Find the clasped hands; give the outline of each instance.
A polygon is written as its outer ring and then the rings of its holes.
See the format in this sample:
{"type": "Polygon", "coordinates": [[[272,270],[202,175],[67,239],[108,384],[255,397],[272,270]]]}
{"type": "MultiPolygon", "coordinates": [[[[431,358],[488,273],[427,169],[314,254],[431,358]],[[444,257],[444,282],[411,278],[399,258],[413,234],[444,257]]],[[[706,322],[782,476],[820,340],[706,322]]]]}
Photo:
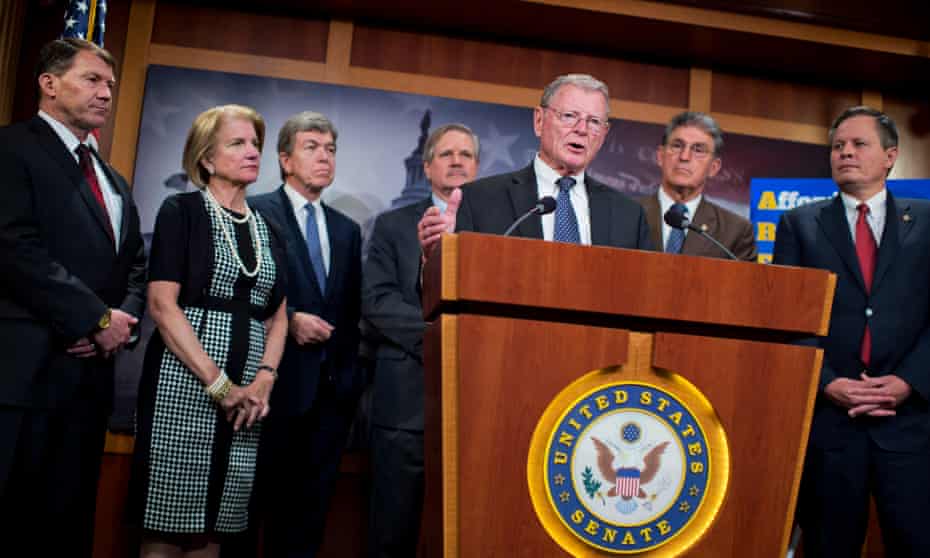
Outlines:
{"type": "Polygon", "coordinates": [[[130,341],[132,334],[132,328],[139,322],[138,318],[118,309],[111,309],[110,323],[109,327],[95,331],[92,335],[80,339],[67,349],[68,353],[78,358],[90,358],[98,355],[108,359],[121,349],[130,341]]]}
{"type": "Polygon", "coordinates": [[[851,417],[862,416],[883,417],[894,416],[896,412],[895,408],[911,394],[911,386],[898,376],[892,374],[873,377],[862,371],[860,379],[848,378],[838,378],[830,382],[824,389],[825,394],[836,404],[847,409],[847,414],[851,417]]]}
{"type": "Polygon", "coordinates": [[[270,410],[269,400],[274,381],[273,375],[260,371],[254,380],[248,385],[243,387],[233,384],[225,397],[219,402],[220,408],[224,411],[227,421],[232,422],[234,430],[237,431],[244,426],[249,429],[267,416],[270,410]]]}

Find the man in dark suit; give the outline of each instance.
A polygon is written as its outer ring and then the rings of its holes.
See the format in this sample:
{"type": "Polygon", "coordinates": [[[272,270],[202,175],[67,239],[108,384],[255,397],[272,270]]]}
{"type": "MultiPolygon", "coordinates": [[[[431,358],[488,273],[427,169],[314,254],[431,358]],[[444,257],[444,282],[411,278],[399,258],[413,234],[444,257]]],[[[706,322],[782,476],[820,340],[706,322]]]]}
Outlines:
{"type": "Polygon", "coordinates": [[[431,184],[432,195],[417,203],[383,213],[375,221],[363,274],[362,316],[376,337],[375,368],[371,414],[371,453],[372,481],[368,536],[369,556],[403,558],[416,556],[423,499],[423,464],[424,390],[422,342],[425,326],[418,287],[420,250],[416,235],[417,223],[427,208],[434,206],[444,209],[451,194],[464,184],[474,179],[478,168],[479,144],[477,136],[463,124],[449,124],[433,130],[424,147],[424,171],[431,184]]]}
{"type": "Polygon", "coordinates": [[[107,52],[83,40],[67,39],[50,42],[41,49],[36,76],[39,92],[39,116],[0,130],[0,305],[0,354],[4,355],[4,369],[0,377],[0,520],[4,534],[4,554],[15,556],[91,556],[96,492],[107,419],[113,403],[113,355],[127,345],[144,307],[145,260],[137,213],[125,180],[99,157],[91,131],[104,125],[111,108],[115,61],[107,52]]]}
{"type": "Polygon", "coordinates": [[[924,514],[930,505],[930,287],[930,202],[895,198],[884,183],[898,156],[898,135],[893,121],[881,112],[865,107],[854,107],[841,114],[830,129],[832,175],[841,192],[834,199],[801,207],[783,215],[776,231],[774,263],[827,269],[838,276],[828,335],[813,342],[825,351],[798,508],[806,557],[859,557],[866,532],[870,493],[875,497],[887,555],[895,557],[930,557],[930,532],[924,524],[924,514]]]}
{"type": "Polygon", "coordinates": [[[271,403],[271,413],[262,442],[264,447],[259,467],[260,499],[265,511],[265,557],[315,557],[322,540],[327,512],[338,475],[339,464],[362,385],[358,362],[361,274],[361,238],[359,226],[347,216],[321,202],[321,193],[334,181],[337,130],[323,114],[305,111],[289,118],[278,134],[278,150],[283,186],[276,191],[249,199],[250,206],[282,229],[287,240],[287,306],[289,334],[271,403]]]}
{"type": "Polygon", "coordinates": [[[723,147],[722,131],[716,121],[708,115],[700,112],[684,112],[675,116],[667,126],[656,152],[656,159],[662,173],[662,181],[656,194],[638,199],[645,209],[654,245],[666,252],[712,257],[727,257],[723,251],[701,235],[674,229],[664,222],[664,216],[676,203],[680,205],[692,224],[720,242],[740,260],[755,261],[757,253],[752,226],[750,221],[707,200],[703,194],[708,179],[717,175],[722,165],[721,154],[723,147]]]}
{"type": "Polygon", "coordinates": [[[601,148],[608,129],[608,90],[606,85],[590,75],[570,74],[559,77],[546,87],[539,106],[534,109],[534,131],[540,139],[539,151],[533,162],[523,170],[484,178],[453,194],[445,211],[435,207],[428,208],[418,226],[418,236],[424,254],[429,254],[438,243],[441,233],[454,230],[501,234],[520,216],[532,208],[540,197],[551,196],[557,200],[556,212],[541,217],[535,215],[522,223],[515,232],[516,236],[626,248],[652,249],[644,211],[635,201],[588,176],[585,170],[601,148]]]}

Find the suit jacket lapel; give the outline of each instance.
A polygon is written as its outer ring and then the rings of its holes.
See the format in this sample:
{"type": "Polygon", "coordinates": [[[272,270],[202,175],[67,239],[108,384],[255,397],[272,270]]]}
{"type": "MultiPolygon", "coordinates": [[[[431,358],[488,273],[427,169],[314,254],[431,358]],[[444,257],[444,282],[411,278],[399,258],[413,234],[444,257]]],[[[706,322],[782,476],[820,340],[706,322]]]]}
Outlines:
{"type": "MultiPolygon", "coordinates": [[[[513,220],[515,220],[531,209],[537,202],[538,185],[532,162],[529,166],[514,174],[509,189],[509,193],[513,211],[513,220]]],[[[544,239],[540,215],[533,215],[522,223],[515,232],[519,236],[529,238],[544,239]]]]}
{"type": "MultiPolygon", "coordinates": [[[[692,223],[703,231],[716,238],[719,225],[716,214],[710,207],[702,196],[702,198],[693,216],[692,223]]],[[[682,250],[682,254],[695,254],[699,252],[698,245],[698,235],[688,234],[686,235],[682,250]]],[[[701,241],[706,241],[702,238],[701,241]]]]}
{"type": "Polygon", "coordinates": [[[333,215],[333,210],[326,205],[321,203],[323,209],[326,216],[326,226],[329,239],[330,253],[330,265],[327,274],[325,299],[332,291],[332,285],[341,279],[344,267],[340,255],[349,253],[348,247],[344,247],[345,235],[341,234],[341,230],[336,227],[337,220],[333,215]]]}
{"type": "Polygon", "coordinates": [[[290,200],[282,185],[278,190],[280,208],[287,223],[290,236],[290,242],[297,248],[296,252],[296,256],[300,265],[301,272],[305,279],[314,285],[322,298],[323,294],[312,268],[306,241],[297,222],[290,200]]]}
{"type": "Polygon", "coordinates": [[[904,241],[907,235],[913,228],[913,218],[910,214],[910,206],[906,204],[898,211],[896,202],[890,192],[887,193],[886,222],[878,252],[875,273],[873,278],[872,293],[877,289],[883,277],[896,259],[899,247],[904,241]]]}
{"type": "Polygon", "coordinates": [[[850,234],[849,227],[841,197],[837,195],[831,203],[821,209],[818,220],[825,235],[844,263],[863,291],[865,291],[865,286],[852,238],[850,234]]]}
{"type": "Polygon", "coordinates": [[[108,226],[109,226],[107,218],[93,194],[82,173],[78,164],[53,129],[41,117],[37,116],[32,119],[33,128],[37,133],[39,142],[46,151],[59,165],[78,191],[85,204],[96,219],[101,228],[101,232],[109,238],[108,226]]]}
{"type": "Polygon", "coordinates": [[[591,245],[610,246],[611,207],[608,187],[598,182],[586,174],[585,178],[590,219],[591,235],[591,245]]]}

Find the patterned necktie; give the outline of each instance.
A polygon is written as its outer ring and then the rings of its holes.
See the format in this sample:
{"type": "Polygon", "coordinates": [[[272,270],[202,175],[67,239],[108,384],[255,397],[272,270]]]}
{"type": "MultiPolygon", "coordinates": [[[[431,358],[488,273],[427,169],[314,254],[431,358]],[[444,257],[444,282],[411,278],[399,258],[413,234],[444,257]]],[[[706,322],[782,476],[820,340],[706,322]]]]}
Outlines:
{"type": "MultiPolygon", "coordinates": [[[[867,204],[861,203],[857,206],[858,214],[855,231],[855,247],[867,294],[871,291],[874,274],[877,252],[877,244],[867,218],[870,210],[867,204]]],[[[870,328],[867,321],[864,331],[860,351],[860,358],[867,368],[870,362],[871,346],[871,335],[870,328]]]]}
{"type": "Polygon", "coordinates": [[[570,199],[570,190],[576,184],[576,180],[571,177],[561,177],[555,182],[559,187],[555,217],[553,240],[560,242],[580,243],[580,234],[576,215],[570,199]]]}
{"type": "MultiPolygon", "coordinates": [[[[665,252],[668,253],[680,253],[685,239],[685,234],[684,229],[672,228],[666,243],[665,252]]],[[[669,211],[676,208],[683,216],[687,217],[688,211],[687,206],[681,203],[675,203],[669,211]]]]}
{"type": "Polygon", "coordinates": [[[105,217],[106,229],[111,239],[115,244],[115,237],[109,214],[91,157],[90,149],[84,144],[79,144],[75,150],[79,159],[79,165],[86,181],[90,187],[92,193],[102,210],[105,217]]]}
{"type": "Polygon", "coordinates": [[[310,259],[321,293],[326,293],[326,274],[322,254],[321,243],[313,204],[308,203],[304,206],[307,212],[306,225],[306,241],[310,259]]]}

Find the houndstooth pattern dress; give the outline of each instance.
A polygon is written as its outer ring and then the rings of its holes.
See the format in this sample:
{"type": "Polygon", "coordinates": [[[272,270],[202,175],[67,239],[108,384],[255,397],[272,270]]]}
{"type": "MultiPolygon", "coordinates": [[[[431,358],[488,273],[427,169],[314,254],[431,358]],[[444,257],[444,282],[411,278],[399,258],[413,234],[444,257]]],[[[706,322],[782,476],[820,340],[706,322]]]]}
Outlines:
{"type": "MultiPolygon", "coordinates": [[[[241,532],[247,528],[249,503],[252,491],[261,426],[234,431],[219,408],[205,392],[202,382],[154,335],[146,356],[146,367],[158,370],[144,370],[140,396],[137,442],[146,446],[134,465],[137,470],[141,526],[146,530],[178,534],[229,533],[241,532]],[[161,352],[149,359],[151,351],[161,352]]],[[[213,251],[213,262],[208,289],[202,298],[205,304],[187,306],[183,311],[207,354],[237,384],[245,386],[253,380],[264,352],[265,326],[255,316],[270,303],[279,276],[270,248],[271,236],[267,223],[256,214],[258,235],[263,252],[262,265],[256,277],[250,278],[242,274],[225,238],[222,226],[235,233],[235,243],[247,269],[255,269],[255,257],[249,224],[235,224],[227,212],[222,214],[223,224],[204,199],[204,209],[209,217],[213,251]]],[[[160,222],[156,227],[152,250],[178,249],[179,239],[168,233],[159,235],[159,228],[171,227],[170,222],[160,222]]],[[[154,281],[161,272],[152,268],[154,281]]]]}

